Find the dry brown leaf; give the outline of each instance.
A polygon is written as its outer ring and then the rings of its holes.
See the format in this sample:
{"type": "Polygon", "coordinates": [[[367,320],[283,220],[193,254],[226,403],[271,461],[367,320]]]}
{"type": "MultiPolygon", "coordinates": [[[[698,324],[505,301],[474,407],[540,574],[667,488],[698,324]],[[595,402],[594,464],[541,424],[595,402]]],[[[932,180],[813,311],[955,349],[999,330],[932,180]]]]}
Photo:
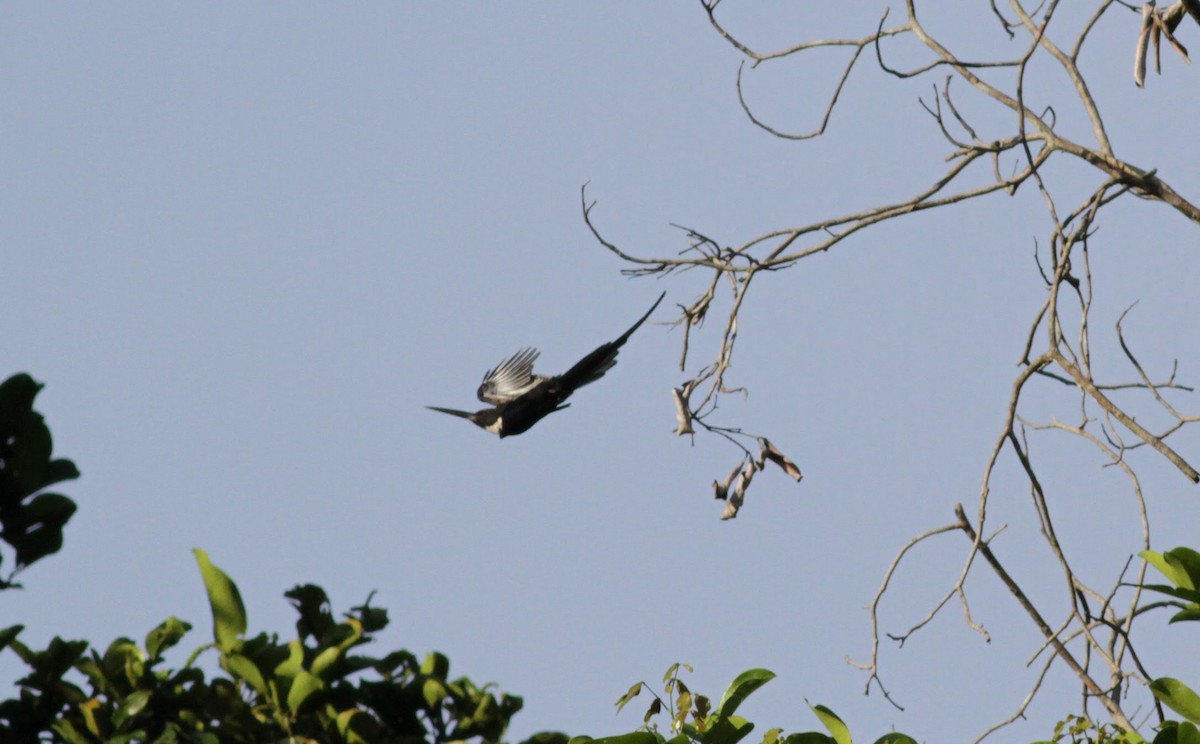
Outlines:
{"type": "Polygon", "coordinates": [[[715,479],[713,483],[714,491],[714,498],[723,500],[727,498],[729,489],[733,482],[742,468],[742,463],[740,460],[729,474],[723,483],[718,483],[715,479]]]}
{"type": "Polygon", "coordinates": [[[1198,24],[1200,24],[1200,0],[1180,0],[1178,4],[1183,6],[1198,24]]]}
{"type": "Polygon", "coordinates": [[[1178,3],[1163,14],[1154,15],[1156,23],[1153,38],[1156,56],[1156,72],[1161,73],[1159,57],[1160,32],[1172,46],[1183,58],[1186,62],[1190,63],[1190,59],[1186,48],[1174,37],[1173,33],[1183,13],[1182,4],[1178,3]],[[1172,24],[1172,16],[1173,12],[1176,16],[1175,22],[1172,24]],[[1178,8],[1178,13],[1175,12],[1178,8]]]}
{"type": "Polygon", "coordinates": [[[769,440],[764,437],[760,438],[761,456],[764,460],[769,460],[777,465],[798,482],[802,479],[803,475],[797,465],[776,448],[769,440]]]}
{"type": "Polygon", "coordinates": [[[1134,76],[1135,84],[1139,87],[1144,87],[1146,60],[1151,32],[1154,25],[1153,17],[1155,13],[1155,7],[1153,3],[1145,3],[1142,8],[1142,22],[1135,51],[1135,59],[1134,76]]]}
{"type": "Polygon", "coordinates": [[[696,381],[692,379],[682,387],[671,389],[676,410],[677,426],[674,432],[681,436],[694,433],[690,409],[689,398],[696,381]]]}
{"type": "Polygon", "coordinates": [[[734,518],[737,514],[744,502],[745,493],[757,468],[755,462],[751,459],[746,461],[732,492],[728,497],[721,519],[726,520],[734,518]]]}

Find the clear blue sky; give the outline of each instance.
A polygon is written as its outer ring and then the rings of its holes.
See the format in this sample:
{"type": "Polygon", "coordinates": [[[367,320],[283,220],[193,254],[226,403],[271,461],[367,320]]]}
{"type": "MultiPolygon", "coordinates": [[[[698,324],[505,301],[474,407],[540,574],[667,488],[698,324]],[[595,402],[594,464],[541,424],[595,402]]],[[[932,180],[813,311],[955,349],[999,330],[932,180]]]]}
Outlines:
{"type": "MultiPolygon", "coordinates": [[[[25,370],[47,384],[37,403],[53,428],[57,454],[75,459],[84,477],[62,489],[80,504],[62,552],[24,573],[25,591],[4,593],[4,623],[26,623],[25,639],[139,637],[172,613],[195,624],[186,651],[210,638],[209,612],[190,548],[201,547],[240,584],[253,629],[291,633],[293,614],[281,594],[296,583],[319,582],[343,610],[375,591],[393,619],[378,649],[443,650],[457,672],[526,697],[510,738],[549,728],[599,735],[634,729],[641,710],[614,717],[612,703],[636,679],[656,680],[673,661],[695,664],[691,687],[716,696],[740,670],[763,665],[779,674],[744,710],[763,727],[818,728],[802,701],[832,706],[865,742],[894,727],[930,742],[966,741],[1013,709],[1034,681],[1024,664],[1040,640],[995,579],[982,571],[968,584],[975,617],[993,634],[987,645],[951,609],[900,650],[887,646],[882,675],[905,712],[894,710],[843,657],[869,656],[868,604],[893,554],[912,534],[951,521],[954,502],[973,504],[1042,288],[1031,256],[1048,223],[1033,189],[873,230],[789,271],[761,278],[744,311],[732,380],[752,393],[725,405],[726,420],[767,434],[806,471],[800,486],[773,470],[759,476],[737,521],[722,524],[709,484],[737,458],[721,441],[676,438],[669,389],[678,383],[679,332],[649,322],[627,345],[615,370],[526,435],[502,441],[423,405],[471,408],[481,373],[526,344],[542,348],[539,371],[559,371],[626,328],[665,289],[656,322],[701,291],[706,276],[630,280],[589,235],[579,213],[579,187],[588,180],[598,226],[632,253],[669,256],[685,247],[677,222],[729,243],[904,196],[938,177],[948,148],[917,102],[931,81],[894,82],[867,62],[849,83],[828,137],[800,144],[772,139],[745,120],[733,88],[739,55],[712,31],[698,3],[260,5],[128,3],[100,5],[10,4],[0,10],[0,243],[3,247],[1,376],[25,370]]],[[[1185,382],[1200,383],[1195,229],[1163,207],[1130,200],[1103,223],[1094,243],[1096,354],[1109,379],[1128,376],[1107,331],[1128,303],[1142,300],[1126,325],[1147,366],[1159,375],[1178,357],[1185,382]]],[[[1098,28],[1085,62],[1120,154],[1159,172],[1195,202],[1200,186],[1195,150],[1170,134],[1197,117],[1194,68],[1165,53],[1166,75],[1139,91],[1131,83],[1134,15],[1114,10],[1098,28]]],[[[1067,540],[1088,580],[1105,589],[1139,541],[1125,482],[1085,445],[1045,434],[1034,439],[1067,540]]],[[[883,6],[875,3],[737,5],[722,6],[730,28],[761,48],[872,31],[883,6]]],[[[1057,621],[1061,577],[1047,568],[1024,482],[1007,456],[995,480],[994,524],[1010,524],[995,546],[1057,621]]],[[[810,130],[842,57],[833,53],[753,71],[746,91],[773,124],[810,130]]],[[[966,540],[951,536],[913,557],[882,610],[882,630],[898,633],[919,619],[957,575],[966,540]]],[[[1158,459],[1138,453],[1160,550],[1195,541],[1196,489],[1158,459]]],[[[970,56],[1016,54],[983,6],[926,21],[970,56]]],[[[1056,667],[1029,722],[996,740],[1033,740],[1076,704],[1078,686],[1056,667]]],[[[1075,399],[1045,385],[1025,412],[1037,421],[1077,419],[1075,399]]],[[[1011,133],[1011,116],[960,91],[986,139],[1011,133]]],[[[1160,620],[1144,656],[1172,675],[1168,644],[1195,640],[1160,620]]],[[[1091,171],[1054,166],[1066,202],[1095,187],[1091,171]]],[[[1050,97],[1064,131],[1087,136],[1078,110],[1050,97]]],[[[710,355],[721,325],[710,322],[692,345],[710,355]]],[[[2,654],[0,681],[23,673],[11,654],[2,654]]],[[[1200,439],[1188,434],[1176,448],[1200,460],[1200,439]]],[[[902,44],[896,60],[922,59],[902,44]]]]}

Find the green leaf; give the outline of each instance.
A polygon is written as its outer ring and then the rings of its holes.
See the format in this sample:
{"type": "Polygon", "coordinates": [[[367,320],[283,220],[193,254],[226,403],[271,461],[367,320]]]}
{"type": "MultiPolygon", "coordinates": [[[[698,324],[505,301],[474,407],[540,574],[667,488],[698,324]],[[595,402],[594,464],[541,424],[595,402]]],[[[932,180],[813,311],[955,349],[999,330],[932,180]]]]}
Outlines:
{"type": "Polygon", "coordinates": [[[9,640],[9,644],[13,650],[21,660],[31,667],[35,665],[36,659],[36,653],[27,646],[14,638],[9,640]]]}
{"type": "Polygon", "coordinates": [[[239,648],[241,643],[239,636],[245,633],[247,626],[247,618],[242,600],[235,584],[225,573],[211,563],[206,552],[198,548],[193,550],[206,588],[213,616],[215,641],[221,651],[228,653],[239,648]]]}
{"type": "Polygon", "coordinates": [[[1153,680],[1150,684],[1150,688],[1156,698],[1192,723],[1200,723],[1200,697],[1186,685],[1178,680],[1166,677],[1153,680]]]}
{"type": "Polygon", "coordinates": [[[643,686],[643,682],[638,682],[631,686],[627,692],[616,701],[617,713],[618,713],[634,698],[639,694],[643,686]]]}
{"type": "MultiPolygon", "coordinates": [[[[324,677],[326,670],[341,657],[344,651],[352,647],[359,642],[362,637],[362,627],[360,622],[354,619],[350,619],[331,628],[325,640],[337,639],[337,645],[326,648],[318,654],[311,664],[311,671],[315,674],[324,677]]],[[[449,670],[449,660],[442,654],[431,654],[432,660],[427,657],[426,664],[436,672],[440,672],[439,678],[444,679],[449,670]]]]}
{"type": "Polygon", "coordinates": [[[731,716],[745,699],[757,689],[771,680],[777,675],[766,669],[757,668],[748,670],[740,674],[726,690],[717,708],[717,715],[722,718],[731,716]]]}
{"type": "MultiPolygon", "coordinates": [[[[649,732],[639,731],[621,735],[592,739],[590,744],[659,744],[659,738],[649,732]]],[[[575,738],[570,741],[574,742],[575,738]]]]}
{"type": "Polygon", "coordinates": [[[1170,618],[1169,623],[1188,621],[1200,621],[1200,607],[1190,607],[1181,611],[1170,618]]]}
{"type": "Polygon", "coordinates": [[[230,653],[223,656],[221,660],[221,666],[237,679],[244,681],[257,692],[261,695],[267,695],[267,685],[261,672],[255,664],[247,657],[234,653],[230,653]]]}
{"type": "Polygon", "coordinates": [[[1190,603],[1195,603],[1200,602],[1200,591],[1161,584],[1147,584],[1143,585],[1145,589],[1172,596],[1190,603]]]}
{"type": "Polygon", "coordinates": [[[12,642],[14,641],[19,634],[24,628],[24,626],[20,624],[11,626],[0,631],[0,650],[6,647],[12,642]]]}
{"type": "Polygon", "coordinates": [[[147,634],[145,641],[146,652],[151,661],[159,659],[162,652],[174,646],[191,628],[190,624],[175,617],[169,617],[147,634]]]}
{"type": "Polygon", "coordinates": [[[294,678],[302,669],[304,651],[302,642],[298,639],[294,639],[288,643],[289,654],[288,658],[277,666],[274,671],[275,677],[294,678]]]}
{"type": "Polygon", "coordinates": [[[384,739],[382,728],[377,720],[367,713],[356,708],[352,708],[341,712],[336,717],[336,723],[338,731],[348,744],[367,744],[384,739]]]}
{"type": "Polygon", "coordinates": [[[818,732],[804,732],[789,735],[784,740],[784,744],[836,744],[835,740],[826,734],[818,732]]]}
{"type": "Polygon", "coordinates": [[[128,721],[138,715],[147,705],[151,697],[151,690],[139,690],[125,697],[121,704],[114,712],[112,718],[113,726],[119,729],[128,721]]]}
{"type": "Polygon", "coordinates": [[[341,656],[342,650],[340,647],[331,647],[323,650],[313,661],[311,667],[311,671],[316,674],[321,675],[341,656]]]}
{"type": "Polygon", "coordinates": [[[852,739],[849,731],[845,724],[841,720],[832,710],[822,705],[818,705],[814,706],[810,705],[810,708],[817,716],[829,731],[835,741],[839,744],[852,744],[852,739]]]}
{"type": "Polygon", "coordinates": [[[84,718],[84,722],[89,732],[98,737],[100,736],[100,730],[95,718],[95,711],[101,706],[101,701],[97,698],[93,697],[78,706],[79,709],[84,718]]]}
{"type": "Polygon", "coordinates": [[[681,722],[685,720],[692,707],[692,697],[689,691],[685,690],[679,694],[676,702],[677,716],[677,721],[681,722]]]}
{"type": "Polygon", "coordinates": [[[422,688],[423,697],[426,703],[429,708],[436,708],[447,695],[447,690],[444,684],[436,678],[427,678],[424,682],[422,688]]]}
{"type": "Polygon", "coordinates": [[[1176,740],[1177,744],[1200,744],[1200,731],[1197,730],[1196,726],[1188,722],[1180,722],[1176,729],[1176,740]]]}
{"type": "Polygon", "coordinates": [[[1153,744],[1200,744],[1200,732],[1192,723],[1176,721],[1167,721],[1162,724],[1158,734],[1154,737],[1153,744]]]}
{"type": "Polygon", "coordinates": [[[1178,547],[1167,552],[1165,557],[1188,577],[1189,588],[1200,589],[1200,553],[1187,547],[1178,547]]]}
{"type": "Polygon", "coordinates": [[[444,681],[447,678],[449,670],[449,659],[443,654],[436,652],[431,652],[427,654],[420,667],[420,673],[425,675],[435,677],[444,681]]]}
{"type": "Polygon", "coordinates": [[[144,653],[131,639],[121,637],[113,641],[105,651],[102,660],[102,665],[105,674],[109,680],[115,680],[122,675],[131,687],[137,687],[140,679],[144,673],[144,653]]]}
{"type": "Polygon", "coordinates": [[[305,700],[315,692],[323,688],[324,684],[320,678],[302,669],[294,678],[287,696],[287,706],[291,712],[296,713],[305,700]]]}
{"type": "Polygon", "coordinates": [[[51,724],[51,728],[62,740],[68,744],[91,744],[91,740],[79,732],[74,726],[69,719],[60,719],[51,724]]]}
{"type": "Polygon", "coordinates": [[[701,737],[701,741],[705,744],[734,744],[749,734],[754,729],[754,724],[739,716],[722,716],[718,717],[710,717],[711,722],[707,730],[701,737]]]}
{"type": "Polygon", "coordinates": [[[1143,549],[1138,555],[1154,567],[1176,586],[1185,589],[1196,589],[1187,572],[1178,560],[1172,559],[1171,554],[1173,550],[1165,554],[1143,549]]]}
{"type": "Polygon", "coordinates": [[[890,732],[876,740],[875,744],[919,744],[913,738],[898,732],[890,732]]]}

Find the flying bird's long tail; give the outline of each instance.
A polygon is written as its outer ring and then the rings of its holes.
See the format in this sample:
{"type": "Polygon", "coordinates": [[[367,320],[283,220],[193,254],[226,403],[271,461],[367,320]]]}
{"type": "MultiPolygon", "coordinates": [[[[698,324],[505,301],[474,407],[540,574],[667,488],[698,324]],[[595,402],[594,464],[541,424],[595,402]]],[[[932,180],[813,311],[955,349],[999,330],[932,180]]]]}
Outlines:
{"type": "Polygon", "coordinates": [[[426,406],[426,408],[432,410],[455,416],[462,418],[470,419],[473,414],[470,412],[433,406],[426,406]]]}
{"type": "Polygon", "coordinates": [[[573,390],[599,379],[616,364],[616,358],[620,349],[637,329],[645,322],[663,300],[667,292],[663,292],[649,310],[620,337],[595,349],[560,377],[568,390],[573,390]]]}

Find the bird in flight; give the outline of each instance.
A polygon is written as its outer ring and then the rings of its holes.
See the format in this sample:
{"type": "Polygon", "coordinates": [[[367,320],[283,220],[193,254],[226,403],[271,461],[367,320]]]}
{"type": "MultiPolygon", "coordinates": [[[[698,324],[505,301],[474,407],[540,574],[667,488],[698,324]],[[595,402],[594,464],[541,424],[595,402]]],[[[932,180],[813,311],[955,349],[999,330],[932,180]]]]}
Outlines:
{"type": "Polygon", "coordinates": [[[477,398],[493,407],[471,412],[431,406],[428,409],[467,419],[478,426],[503,438],[524,433],[545,416],[570,406],[563,402],[579,388],[599,379],[616,364],[617,352],[665,298],[665,291],[644,315],[617,339],[601,345],[578,362],[562,375],[550,376],[533,374],[533,364],[540,352],[534,348],[522,349],[485,374],[477,393],[477,398]]]}

